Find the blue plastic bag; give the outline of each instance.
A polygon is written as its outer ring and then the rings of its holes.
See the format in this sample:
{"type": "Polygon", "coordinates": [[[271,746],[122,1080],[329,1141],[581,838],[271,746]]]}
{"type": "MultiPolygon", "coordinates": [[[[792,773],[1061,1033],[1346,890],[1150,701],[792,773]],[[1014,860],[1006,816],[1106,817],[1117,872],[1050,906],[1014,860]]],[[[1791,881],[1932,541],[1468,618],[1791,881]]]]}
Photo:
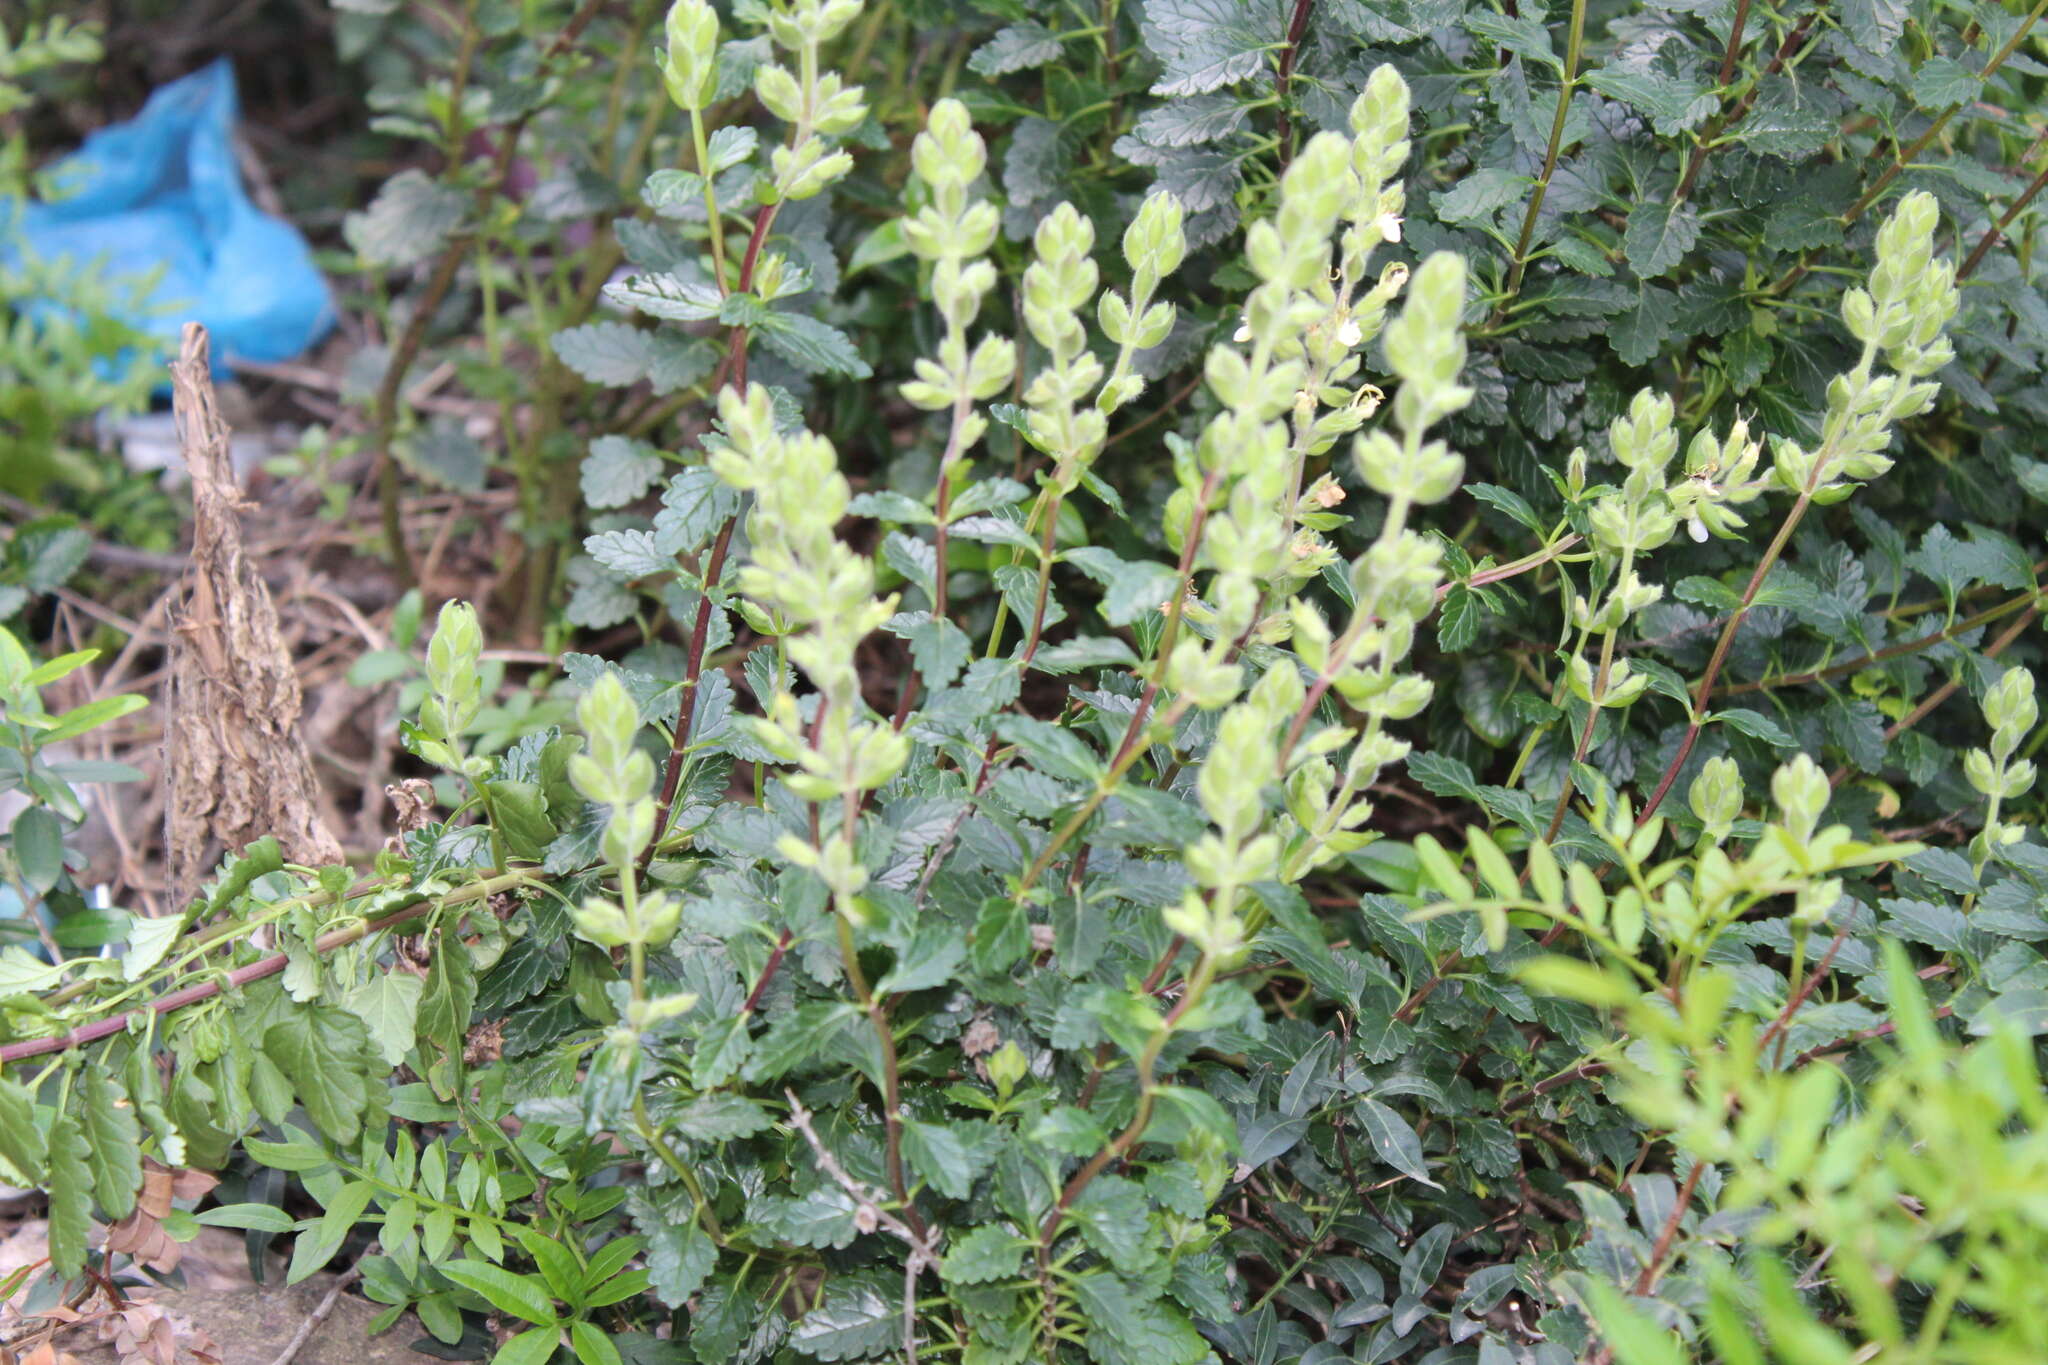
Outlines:
{"type": "Polygon", "coordinates": [[[186,320],[202,322],[210,333],[215,374],[227,376],[236,360],[277,363],[302,355],[335,325],[334,295],[313,262],[307,241],[291,224],[257,209],[243,189],[230,138],[239,107],[233,70],[225,58],[155,91],[135,119],[91,133],[80,150],[51,169],[54,197],[0,217],[13,236],[0,250],[25,250],[44,260],[67,259],[78,266],[119,276],[162,271],[140,314],[122,319],[174,345],[186,320]]]}

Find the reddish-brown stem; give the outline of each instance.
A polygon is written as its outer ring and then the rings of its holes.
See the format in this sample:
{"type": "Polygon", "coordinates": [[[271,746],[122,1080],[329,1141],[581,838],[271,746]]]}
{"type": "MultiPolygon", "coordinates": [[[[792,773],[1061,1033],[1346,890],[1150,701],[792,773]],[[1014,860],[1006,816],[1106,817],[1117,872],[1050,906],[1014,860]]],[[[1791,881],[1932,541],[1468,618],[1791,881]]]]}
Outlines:
{"type": "MultiPolygon", "coordinates": [[[[1912,728],[1950,698],[1961,687],[1960,678],[1952,678],[1925,698],[1904,716],[1887,728],[1883,735],[1884,743],[1889,744],[1901,734],[1912,728]]],[[[1986,658],[1996,658],[2033,624],[2039,613],[2038,608],[2030,605],[1985,651],[1986,658]]],[[[1848,778],[1851,769],[1845,765],[1830,775],[1831,785],[1838,787],[1848,778]]]]}
{"type": "Polygon", "coordinates": [[[792,940],[792,932],[784,927],[767,961],[758,980],[741,1007],[740,1014],[749,1016],[756,1008],[761,998],[772,981],[785,957],[792,940]]]}
{"type": "Polygon", "coordinates": [[[1187,527],[1177,572],[1175,598],[1167,607],[1167,624],[1161,638],[1157,664],[1141,696],[1112,761],[1112,769],[1120,769],[1139,740],[1163,684],[1163,679],[1184,613],[1186,597],[1191,584],[1193,566],[1212,501],[1221,482],[1223,471],[1220,467],[1211,471],[1205,478],[1187,527]]]}
{"type": "MultiPolygon", "coordinates": [[[[1853,223],[1945,128],[1948,122],[1965,104],[1957,103],[1944,110],[1914,142],[1900,153],[1844,215],[1844,224],[1853,223]]],[[[1978,79],[1986,82],[2017,50],[2033,26],[2048,10],[2048,0],[2040,0],[2003,46],[1988,60],[1978,79]]]]}
{"type": "Polygon", "coordinates": [[[686,753],[700,686],[712,611],[715,586],[721,577],[738,517],[729,517],[721,527],[704,562],[701,593],[698,601],[686,662],[686,669],[670,753],[667,759],[654,827],[655,835],[640,855],[639,866],[644,870],[665,838],[686,760],[686,753]]]}
{"type": "Polygon", "coordinates": [[[1277,104],[1276,139],[1280,168],[1284,171],[1292,157],[1292,126],[1288,105],[1291,83],[1299,51],[1313,7],[1313,0],[1295,0],[1285,43],[1280,52],[1275,79],[1275,93],[1277,104]]]}
{"type": "MultiPolygon", "coordinates": [[[[1896,1021],[1886,1020],[1877,1025],[1857,1031],[1842,1038],[1815,1047],[1795,1056],[1787,1070],[1797,1070],[1814,1061],[1845,1050],[1855,1044],[1888,1036],[1896,1030],[1896,1021]]],[[[1929,1016],[1936,1020],[1952,1016],[1954,1006],[1945,1004],[1932,1009],[1929,1016]]]]}
{"type": "Polygon", "coordinates": [[[2023,192],[2018,196],[1994,225],[1988,229],[1959,269],[1957,275],[1958,280],[1966,279],[1976,270],[1990,249],[2003,238],[2003,234],[2013,221],[2048,184],[2048,167],[2044,167],[2023,192]]]}
{"type": "MultiPolygon", "coordinates": [[[[121,1033],[147,1014],[162,1016],[285,970],[290,956],[281,951],[200,983],[169,992],[145,1004],[56,1036],[26,1040],[0,1047],[0,1066],[31,1057],[69,1050],[121,1033]]],[[[436,902],[423,901],[412,906],[324,934],[311,945],[315,954],[324,954],[425,914],[436,902]]],[[[528,873],[507,873],[462,887],[441,898],[443,906],[482,899],[529,880],[528,873]]]]}
{"type": "MultiPolygon", "coordinates": [[[[751,290],[754,275],[765,240],[776,215],[778,205],[766,204],[758,209],[743,259],[736,292],[745,293],[751,290]]],[[[747,351],[749,331],[745,324],[735,324],[730,331],[728,343],[729,379],[733,387],[744,393],[747,386],[747,351]]]]}
{"type": "MultiPolygon", "coordinates": [[[[1739,605],[1724,628],[1694,694],[1692,714],[1678,750],[1662,774],[1658,785],[1636,820],[1638,828],[1651,819],[1670,790],[1690,756],[1707,717],[1707,706],[1734,639],[1769,573],[1776,563],[1812,501],[1811,485],[1803,489],[1751,577],[1739,605]]],[[[1816,457],[1815,476],[1823,472],[1824,457],[1816,457]]]]}
{"type": "Polygon", "coordinates": [[[1055,488],[1051,493],[1044,513],[1045,521],[1040,549],[1041,561],[1033,614],[1020,660],[1020,668],[1028,668],[1040,645],[1049,595],[1051,568],[1055,556],[1057,523],[1063,495],[1055,488]]]}
{"type": "MultiPolygon", "coordinates": [[[[456,234],[447,243],[405,327],[392,348],[372,405],[373,443],[378,462],[380,512],[386,548],[403,588],[413,586],[414,573],[402,526],[398,469],[390,448],[397,426],[399,397],[405,379],[424,342],[425,334],[477,237],[474,229],[456,234]]],[[[471,213],[479,222],[486,220],[515,162],[517,146],[538,105],[507,124],[491,167],[474,192],[471,213]]],[[[604,6],[605,0],[584,0],[541,56],[542,72],[573,46],[604,6]]],[[[465,27],[452,108],[459,111],[462,105],[461,89],[476,47],[477,35],[473,24],[465,27]]],[[[457,135],[450,142],[458,149],[464,139],[457,135]]]]}
{"type": "MultiPolygon", "coordinates": [[[[1688,196],[1715,140],[1742,121],[1754,106],[1764,80],[1779,73],[1800,49],[1817,15],[1816,10],[1802,19],[1778,48],[1764,70],[1729,109],[1714,116],[1702,130],[1674,193],[1674,201],[1682,201],[1688,196]]],[[[1748,6],[1748,0],[1741,1],[1728,46],[1725,50],[1719,83],[1724,87],[1731,78],[1748,6]]]]}
{"type": "Polygon", "coordinates": [[[1717,81],[1720,86],[1726,87],[1732,79],[1741,45],[1751,0],[1738,0],[1717,81]]]}
{"type": "Polygon", "coordinates": [[[1731,696],[1807,684],[1843,676],[1891,659],[1916,653],[1952,639],[1969,630],[2002,618],[2026,607],[2035,597],[2031,593],[2006,602],[1914,640],[1899,643],[1839,664],[1803,673],[1736,684],[1720,689],[1719,696],[1731,696]]]}
{"type": "Polygon", "coordinates": [[[1759,1053],[1787,1029],[1792,1018],[1824,980],[1831,969],[1833,961],[1848,936],[1853,920],[1845,917],[1822,957],[1796,990],[1779,1013],[1759,1036],[1757,1042],[1759,1053]]]}
{"type": "MultiPolygon", "coordinates": [[[[1646,1296],[1655,1285],[1662,1266],[1669,1253],[1685,1213],[1688,1209],[1699,1181],[1706,1167],[1706,1162],[1696,1160],[1677,1192],[1673,1208],[1663,1224],[1649,1256],[1634,1283],[1632,1293],[1638,1297],[1646,1296]]],[[[1611,1365],[1614,1355],[1612,1344],[1604,1344],[1590,1358],[1590,1365],[1611,1365]]]]}
{"type": "MultiPolygon", "coordinates": [[[[1135,1146],[1148,1126],[1153,1106],[1151,1068],[1157,1054],[1156,1042],[1141,1060],[1140,1093],[1137,1108],[1130,1123],[1106,1146],[1099,1151],[1069,1179],[1053,1209],[1049,1211],[1040,1229],[1040,1248],[1049,1248],[1057,1232],[1060,1221],[1085,1189],[1101,1172],[1135,1146]]],[[[1184,993],[1166,1015],[1162,1029],[1169,1036],[1183,1014],[1198,997],[1199,991],[1191,989],[1184,993]]],[[[1203,970],[1198,963],[1197,974],[1203,970]]]]}
{"type": "Polygon", "coordinates": [[[1636,1282],[1635,1293],[1639,1296],[1648,1294],[1655,1283],[1659,1269],[1669,1252],[1707,1163],[1695,1160],[1677,1194],[1674,1206],[1661,1231],[1649,1258],[1636,1282]]]}
{"type": "MultiPolygon", "coordinates": [[[[1543,550],[1519,560],[1475,573],[1461,582],[1463,586],[1476,587],[1507,580],[1549,562],[1579,542],[1581,537],[1574,532],[1543,550]]],[[[1287,761],[1313,715],[1315,709],[1334,682],[1335,668],[1322,672],[1311,684],[1289,727],[1280,750],[1279,767],[1284,774],[1287,761]]],[[[1444,583],[1436,589],[1436,601],[1440,604],[1458,583],[1444,583]]],[[[1339,658],[1348,651],[1349,631],[1345,645],[1333,648],[1333,658],[1339,658]]],[[[1358,624],[1372,624],[1370,619],[1358,624]]]]}
{"type": "MultiPolygon", "coordinates": [[[[696,610],[688,651],[679,714],[665,770],[655,825],[655,835],[640,855],[639,866],[644,871],[665,838],[684,766],[713,610],[713,595],[720,580],[738,518],[736,514],[723,523],[705,560],[701,580],[702,591],[696,610]]],[[[750,291],[763,244],[774,219],[776,205],[760,206],[742,263],[736,292],[750,291]]],[[[747,386],[748,328],[743,324],[732,326],[722,367],[729,385],[743,393],[747,386]]]]}
{"type": "Polygon", "coordinates": [[[1502,1104],[1503,1113],[1518,1108],[1545,1094],[1579,1080],[1591,1078],[1605,1073],[1609,1068],[1609,1063],[1596,1061],[1586,1063],[1554,1076],[1547,1078],[1502,1104]]]}
{"type": "MultiPolygon", "coordinates": [[[[1908,147],[1899,152],[1873,183],[1842,216],[1841,221],[1846,226],[1854,223],[1914,161],[1921,152],[1944,130],[1951,118],[1966,105],[1960,103],[1951,106],[1935,117],[1926,130],[1908,147]]],[[[1986,82],[2009,59],[2044,13],[2048,13],[2048,0],[2039,0],[2008,40],[1988,61],[1977,77],[1980,83],[1986,82]]],[[[1810,268],[1803,254],[1769,290],[1772,295],[1782,294],[1802,280],[1810,268]]]]}

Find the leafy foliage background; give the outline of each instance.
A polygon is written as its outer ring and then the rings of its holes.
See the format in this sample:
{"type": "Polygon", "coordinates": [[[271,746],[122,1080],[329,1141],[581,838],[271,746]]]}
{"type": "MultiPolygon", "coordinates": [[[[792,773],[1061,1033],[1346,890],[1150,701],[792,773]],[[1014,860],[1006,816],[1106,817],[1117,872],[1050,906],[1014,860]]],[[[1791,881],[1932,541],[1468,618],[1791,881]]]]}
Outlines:
{"type": "MultiPolygon", "coordinates": [[[[106,1019],[209,962],[254,974],[155,1034],[112,1031],[0,1091],[0,1157],[51,1185],[58,1268],[84,1265],[92,1213],[129,1218],[145,1158],[296,1175],[322,1212],[296,1220],[260,1196],[180,1217],[295,1236],[295,1275],[358,1251],[369,1290],[453,1349],[510,1360],[860,1360],[903,1352],[905,1297],[923,1350],[977,1360],[1485,1361],[2027,1358],[2041,1329],[2033,1153],[2047,868],[2021,767],[2042,736],[2014,665],[2038,665],[2045,303],[2038,279],[2043,11],[2014,5],[1575,5],[1158,0],[1142,5],[733,6],[709,49],[651,5],[474,6],[459,23],[353,0],[337,33],[371,78],[379,131],[441,151],[391,178],[345,229],[391,339],[357,389],[390,477],[515,488],[530,560],[495,618],[576,647],[504,706],[474,618],[445,614],[422,663],[417,601],[388,660],[445,808],[379,860],[375,891],[251,851],[166,936],[137,924],[117,970],[13,962],[16,992],[58,992],[10,1018],[17,1045],[106,1019]],[[1410,149],[1367,214],[1381,262],[1461,257],[1460,321],[1463,401],[1432,416],[1465,476],[1398,519],[1347,439],[1303,461],[1318,509],[1285,508],[1289,564],[1261,575],[1183,552],[1211,469],[1245,485],[1244,526],[1283,502],[1203,439],[1238,418],[1210,351],[1261,342],[1247,226],[1288,213],[1283,176],[1319,132],[1342,135],[1380,67],[1404,78],[1410,149]],[[1414,749],[1371,777],[1370,841],[1241,886],[1210,922],[1184,904],[1204,836],[1316,828],[1294,784],[1253,782],[1305,734],[1363,728],[1370,694],[1279,696],[1305,654],[1300,623],[1246,625],[1247,699],[1195,706],[1203,675],[1165,672],[1191,572],[1186,633],[1223,658],[1233,571],[1341,626],[1385,580],[1372,549],[1405,529],[1442,557],[1414,638],[1385,669],[1434,686],[1384,729],[1414,749]],[[1876,232],[1909,190],[1931,194],[1929,245],[1962,285],[1932,406],[1881,432],[1892,469],[1786,523],[1782,490],[1705,517],[1753,474],[1661,466],[1644,449],[1745,429],[1777,466],[1822,446],[1860,352],[1840,303],[1881,258],[1876,232]],[[793,12],[834,31],[811,43],[867,105],[828,136],[765,112],[751,90],[793,12]],[[501,450],[410,406],[406,374],[445,355],[469,393],[526,409],[501,450]],[[1076,415],[1027,385],[1084,357],[1145,380],[1084,440],[1033,423],[1076,415]],[[1668,538],[1630,561],[1662,595],[1587,625],[1628,584],[1595,517],[1603,498],[1669,511],[1668,538]],[[1165,337],[1112,336],[1093,310],[1096,281],[1173,307],[1165,337]],[[848,162],[764,219],[754,192],[810,141],[848,162]],[[965,428],[944,386],[983,336],[1011,348],[965,428]],[[948,94],[987,141],[985,170],[959,130],[924,164],[909,149],[948,94]],[[1572,676],[1597,632],[1638,683],[1623,705],[1572,676]],[[1184,209],[1182,253],[1124,236],[1157,190],[1184,209]],[[911,306],[945,269],[987,263],[972,305],[911,306]],[[931,209],[954,226],[921,240],[901,215],[931,209]],[[751,378],[767,408],[707,398],[751,378]]],[[[1410,369],[1369,316],[1313,410],[1400,432],[1410,369]]],[[[39,827],[11,855],[59,888],[39,827]]]]}

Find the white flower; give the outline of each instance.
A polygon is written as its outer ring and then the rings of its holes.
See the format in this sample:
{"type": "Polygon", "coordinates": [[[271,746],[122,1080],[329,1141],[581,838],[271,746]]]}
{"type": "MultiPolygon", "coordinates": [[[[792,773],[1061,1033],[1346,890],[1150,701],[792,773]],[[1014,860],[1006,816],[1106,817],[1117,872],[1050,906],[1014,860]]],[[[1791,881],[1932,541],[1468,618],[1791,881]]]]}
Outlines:
{"type": "Polygon", "coordinates": [[[1402,218],[1391,212],[1383,212],[1376,218],[1375,225],[1386,242],[1399,243],[1402,239],[1402,218]]]}
{"type": "Polygon", "coordinates": [[[1347,318],[1340,326],[1337,333],[1337,339],[1342,346],[1348,348],[1357,346],[1362,339],[1362,330],[1359,324],[1354,320],[1347,318]]]}
{"type": "Polygon", "coordinates": [[[1241,322],[1233,335],[1233,342],[1241,344],[1250,342],[1253,336],[1252,331],[1248,322],[1241,322]]]}
{"type": "Polygon", "coordinates": [[[1703,543],[1709,539],[1709,531],[1699,514],[1695,512],[1689,519],[1688,524],[1691,537],[1696,543],[1703,543]]]}

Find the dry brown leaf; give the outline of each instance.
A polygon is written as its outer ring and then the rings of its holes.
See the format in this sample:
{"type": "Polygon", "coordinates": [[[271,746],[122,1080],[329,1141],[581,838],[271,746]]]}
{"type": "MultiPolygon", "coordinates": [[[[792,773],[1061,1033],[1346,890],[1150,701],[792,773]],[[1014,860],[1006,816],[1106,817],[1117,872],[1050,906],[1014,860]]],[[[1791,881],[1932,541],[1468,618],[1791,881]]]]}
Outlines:
{"type": "MultiPolygon", "coordinates": [[[[26,1355],[19,1357],[19,1365],[81,1365],[78,1357],[68,1352],[58,1352],[50,1340],[46,1339],[39,1343],[26,1355]]],[[[7,1359],[12,1362],[16,1358],[9,1352],[7,1359]]]]}
{"type": "Polygon", "coordinates": [[[172,1211],[174,1198],[195,1199],[210,1191],[219,1181],[209,1173],[187,1169],[173,1169],[147,1156],[143,1157],[144,1177],[134,1211],[107,1230],[106,1250],[127,1255],[163,1273],[176,1268],[182,1256],[182,1245],[162,1229],[162,1221],[172,1211]]]}
{"type": "Polygon", "coordinates": [[[177,1333],[164,1308],[155,1302],[144,1300],[132,1300],[101,1322],[99,1332],[101,1339],[112,1344],[122,1365],[174,1365],[177,1352],[177,1333]]]}
{"type": "Polygon", "coordinates": [[[177,425],[194,498],[194,545],[172,616],[175,626],[164,738],[167,786],[165,843],[174,903],[183,904],[224,851],[239,851],[259,837],[275,835],[288,861],[315,866],[341,862],[343,851],[318,814],[311,758],[298,729],[303,697],[267,586],[244,554],[239,514],[244,505],[229,460],[228,431],[215,406],[205,329],[194,322],[184,329],[180,358],[171,365],[177,425]]]}

